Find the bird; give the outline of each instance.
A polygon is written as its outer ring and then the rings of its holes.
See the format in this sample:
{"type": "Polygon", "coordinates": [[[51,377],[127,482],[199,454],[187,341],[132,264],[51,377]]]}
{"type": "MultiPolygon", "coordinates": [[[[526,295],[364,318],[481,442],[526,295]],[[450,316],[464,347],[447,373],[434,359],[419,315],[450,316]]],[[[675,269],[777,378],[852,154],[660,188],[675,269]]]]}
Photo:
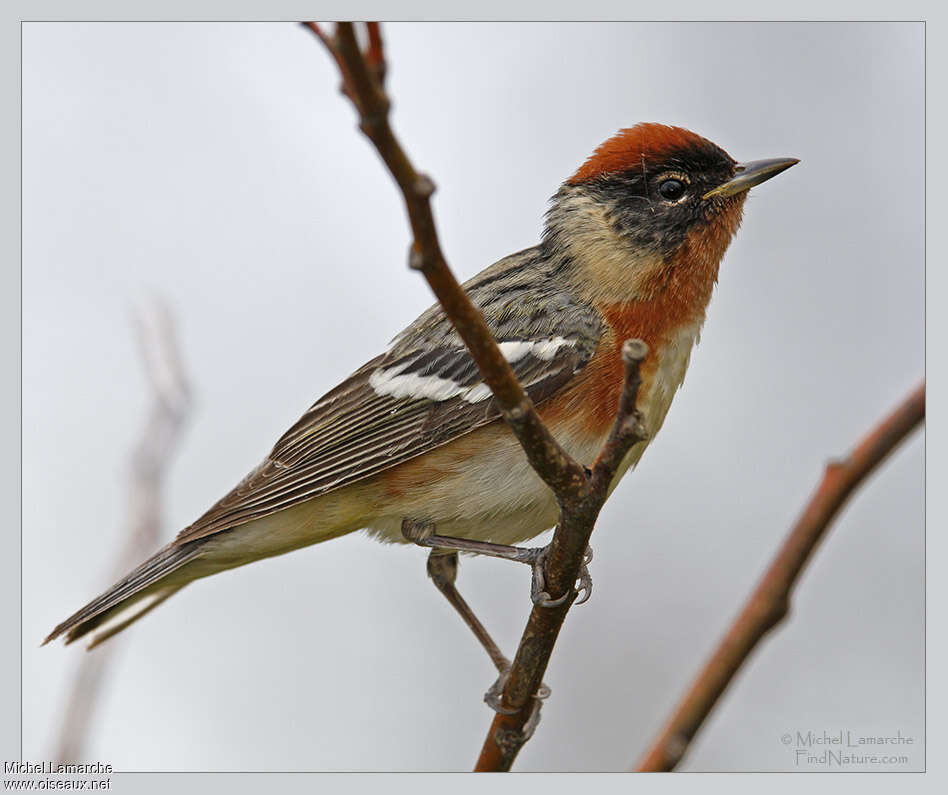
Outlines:
{"type": "MultiPolygon", "coordinates": [[[[316,401],[277,442],[265,459],[234,488],[137,568],[55,627],[42,643],[61,637],[68,643],[88,636],[90,648],[121,631],[197,579],[363,529],[383,541],[429,546],[428,574],[469,625],[501,673],[508,663],[455,587],[459,550],[537,561],[515,546],[556,525],[557,500],[528,462],[469,352],[439,305],[431,306],[397,336],[386,349],[316,401]]],[[[800,162],[786,157],[739,163],[714,143],[682,127],[646,122],[622,129],[597,147],[551,198],[539,244],[502,258],[463,284],[551,433],[574,459],[589,467],[604,443],[616,414],[624,379],[623,342],[638,338],[648,346],[637,403],[648,438],[630,448],[610,485],[610,493],[653,441],[685,376],[726,251],[740,224],[747,191],[800,162]]]]}

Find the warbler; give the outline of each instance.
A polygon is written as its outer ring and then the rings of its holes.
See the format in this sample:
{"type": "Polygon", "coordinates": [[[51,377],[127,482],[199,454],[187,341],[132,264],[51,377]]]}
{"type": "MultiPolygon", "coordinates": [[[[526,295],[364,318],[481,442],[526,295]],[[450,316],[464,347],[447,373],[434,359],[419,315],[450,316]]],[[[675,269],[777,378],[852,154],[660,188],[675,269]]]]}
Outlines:
{"type": "MultiPolygon", "coordinates": [[[[491,552],[531,538],[555,525],[559,511],[554,495],[533,471],[466,348],[439,306],[432,306],[394,339],[390,346],[314,403],[275,444],[270,454],[231,491],[138,568],[53,629],[44,643],[65,634],[66,643],[90,635],[90,647],[115,634],[194,580],[362,529],[386,541],[425,543],[425,537],[403,532],[403,526],[435,528],[440,541],[429,560],[429,573],[457,607],[501,668],[504,662],[453,588],[458,549],[491,552]]],[[[614,420],[624,379],[623,341],[641,338],[651,351],[642,365],[638,404],[649,439],[634,446],[624,459],[611,487],[637,462],[661,426],[689,365],[725,251],[739,226],[747,191],[800,161],[787,158],[738,163],[716,144],[680,127],[645,122],[622,130],[599,146],[552,197],[540,244],[501,259],[464,284],[547,426],[571,457],[588,466],[594,461],[614,420]]]]}

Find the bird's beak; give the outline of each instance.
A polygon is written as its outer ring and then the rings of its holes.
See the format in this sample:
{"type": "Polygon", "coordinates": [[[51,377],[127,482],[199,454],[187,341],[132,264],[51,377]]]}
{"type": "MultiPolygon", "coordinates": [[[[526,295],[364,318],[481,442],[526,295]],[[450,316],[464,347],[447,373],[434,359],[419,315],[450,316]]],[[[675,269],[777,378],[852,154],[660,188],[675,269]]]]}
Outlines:
{"type": "Polygon", "coordinates": [[[704,194],[701,199],[707,199],[713,197],[727,197],[740,193],[758,185],[784,171],[800,161],[795,158],[777,158],[738,163],[735,167],[735,172],[732,178],[704,194]]]}

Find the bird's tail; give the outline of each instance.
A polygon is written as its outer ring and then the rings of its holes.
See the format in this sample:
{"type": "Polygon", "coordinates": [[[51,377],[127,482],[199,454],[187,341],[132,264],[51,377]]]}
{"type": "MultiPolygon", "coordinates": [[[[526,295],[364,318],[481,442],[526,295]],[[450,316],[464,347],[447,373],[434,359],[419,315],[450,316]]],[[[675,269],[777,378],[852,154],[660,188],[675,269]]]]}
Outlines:
{"type": "Polygon", "coordinates": [[[173,576],[179,569],[199,554],[201,543],[177,545],[171,542],[109,589],[54,628],[44,641],[43,645],[64,634],[66,644],[95,631],[87,647],[92,648],[125,628],[182,588],[192,578],[173,576]]]}

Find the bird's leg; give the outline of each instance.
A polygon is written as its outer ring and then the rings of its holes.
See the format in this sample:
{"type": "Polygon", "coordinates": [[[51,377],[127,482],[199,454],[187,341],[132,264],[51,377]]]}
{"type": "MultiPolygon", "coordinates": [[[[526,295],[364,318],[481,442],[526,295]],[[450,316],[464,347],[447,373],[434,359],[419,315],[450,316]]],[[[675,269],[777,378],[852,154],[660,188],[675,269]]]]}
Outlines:
{"type": "MultiPolygon", "coordinates": [[[[500,700],[510,667],[510,662],[502,653],[474,612],[460,594],[455,585],[458,567],[458,555],[456,551],[445,551],[436,548],[431,550],[427,563],[427,571],[434,584],[459,614],[488,654],[499,673],[498,678],[485,694],[484,701],[494,710],[503,714],[513,714],[518,710],[508,710],[502,706],[500,700]]],[[[524,730],[524,741],[529,739],[539,722],[539,712],[542,700],[550,696],[551,690],[544,682],[535,696],[535,704],[524,730]]],[[[411,524],[417,529],[420,523],[411,523],[407,519],[403,526],[411,524]]]]}
{"type": "MultiPolygon", "coordinates": [[[[503,714],[513,714],[518,710],[508,710],[501,705],[501,696],[510,667],[510,662],[502,653],[474,612],[460,594],[455,585],[458,567],[458,552],[446,552],[433,548],[428,557],[427,566],[428,573],[434,584],[459,614],[488,654],[499,673],[498,678],[484,695],[484,700],[492,709],[503,714]]],[[[541,701],[549,696],[551,691],[547,685],[543,684],[536,695],[534,710],[524,730],[524,739],[529,739],[539,721],[539,713],[541,701]]]]}
{"type": "Polygon", "coordinates": [[[455,585],[458,567],[458,556],[456,552],[444,552],[433,548],[429,555],[427,563],[427,569],[429,576],[436,587],[456,610],[488,654],[499,673],[503,674],[510,666],[510,662],[502,653],[474,612],[460,594],[455,585]]]}
{"type": "MultiPolygon", "coordinates": [[[[505,559],[528,564],[532,566],[531,598],[534,604],[545,607],[560,606],[570,595],[569,591],[558,599],[552,599],[549,593],[545,591],[545,580],[543,572],[544,558],[550,546],[539,548],[527,548],[448,536],[441,536],[434,533],[435,527],[434,522],[411,519],[404,519],[402,525],[402,532],[406,539],[418,545],[434,549],[466,552],[505,559]]],[[[580,585],[576,592],[579,597],[576,603],[581,604],[590,598],[592,587],[592,580],[588,570],[588,565],[593,555],[591,547],[587,547],[578,581],[580,585]]]]}

